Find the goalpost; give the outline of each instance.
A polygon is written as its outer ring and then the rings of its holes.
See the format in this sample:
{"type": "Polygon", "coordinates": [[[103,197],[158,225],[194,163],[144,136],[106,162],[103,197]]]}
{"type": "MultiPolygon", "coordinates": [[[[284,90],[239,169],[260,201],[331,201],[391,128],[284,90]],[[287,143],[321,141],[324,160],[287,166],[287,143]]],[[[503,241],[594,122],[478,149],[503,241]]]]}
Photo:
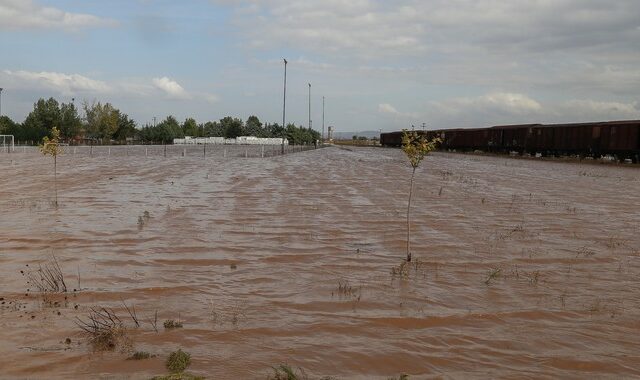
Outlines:
{"type": "Polygon", "coordinates": [[[9,153],[11,152],[15,152],[14,135],[0,135],[0,139],[1,143],[0,147],[0,151],[9,153]]]}

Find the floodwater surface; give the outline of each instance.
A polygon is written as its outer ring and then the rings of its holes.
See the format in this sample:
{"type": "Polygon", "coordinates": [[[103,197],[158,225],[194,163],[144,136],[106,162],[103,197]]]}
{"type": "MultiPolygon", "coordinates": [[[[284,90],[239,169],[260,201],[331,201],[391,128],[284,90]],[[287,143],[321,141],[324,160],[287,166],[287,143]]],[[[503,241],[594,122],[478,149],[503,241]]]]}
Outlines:
{"type": "Polygon", "coordinates": [[[136,155],[95,156],[66,154],[58,159],[58,207],[54,201],[52,160],[33,153],[0,154],[0,378],[59,379],[76,378],[143,379],[168,372],[163,365],[169,353],[179,348],[191,353],[190,373],[214,379],[265,379],[280,362],[302,369],[312,378],[383,379],[405,373],[413,378],[640,378],[640,171],[636,168],[436,153],[426,158],[416,177],[412,209],[412,265],[399,268],[406,253],[406,212],[410,170],[399,149],[330,148],[265,158],[226,155],[171,157],[136,155]],[[96,352],[78,326],[76,317],[86,321],[92,307],[107,307],[119,316],[127,328],[128,344],[109,352],[96,352]],[[41,265],[49,265],[55,256],[63,273],[68,293],[43,296],[28,278],[41,265]],[[144,361],[126,360],[133,349],[157,355],[144,361]],[[164,329],[164,320],[182,321],[183,328],[164,329]],[[122,303],[134,309],[140,324],[137,328],[122,303]]]}

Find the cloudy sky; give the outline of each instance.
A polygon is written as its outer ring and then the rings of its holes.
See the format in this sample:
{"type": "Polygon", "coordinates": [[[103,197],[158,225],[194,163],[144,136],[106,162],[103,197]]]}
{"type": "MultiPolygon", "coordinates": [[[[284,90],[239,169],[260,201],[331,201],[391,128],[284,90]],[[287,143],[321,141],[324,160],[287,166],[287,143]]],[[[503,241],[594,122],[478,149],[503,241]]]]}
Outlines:
{"type": "Polygon", "coordinates": [[[21,122],[39,97],[54,97],[61,101],[109,101],[142,124],[173,114],[181,120],[191,115],[201,122],[229,115],[244,118],[255,113],[262,121],[281,122],[282,115],[283,56],[287,58],[287,121],[307,125],[308,82],[312,84],[312,125],[318,130],[322,123],[322,96],[326,97],[325,125],[334,125],[338,131],[392,130],[426,123],[428,128],[471,127],[511,123],[586,121],[640,118],[640,1],[636,0],[300,0],[56,0],[0,0],[0,80],[3,113],[21,122]]]}

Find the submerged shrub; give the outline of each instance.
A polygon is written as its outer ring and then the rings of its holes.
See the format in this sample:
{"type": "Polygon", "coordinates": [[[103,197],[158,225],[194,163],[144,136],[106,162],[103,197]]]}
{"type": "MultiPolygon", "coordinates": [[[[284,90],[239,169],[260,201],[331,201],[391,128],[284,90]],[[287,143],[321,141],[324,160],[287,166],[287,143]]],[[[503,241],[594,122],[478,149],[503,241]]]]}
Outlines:
{"type": "Polygon", "coordinates": [[[166,366],[169,371],[174,372],[181,372],[185,370],[189,366],[191,362],[191,358],[190,354],[185,352],[179,349],[171,353],[168,358],[166,362],[166,366]]]}

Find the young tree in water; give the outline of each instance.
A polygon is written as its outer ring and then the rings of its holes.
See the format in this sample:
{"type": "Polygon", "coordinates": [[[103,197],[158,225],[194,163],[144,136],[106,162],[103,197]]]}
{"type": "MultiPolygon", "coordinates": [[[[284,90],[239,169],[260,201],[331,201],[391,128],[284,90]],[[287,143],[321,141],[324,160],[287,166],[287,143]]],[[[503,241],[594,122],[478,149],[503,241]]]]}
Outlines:
{"type": "Polygon", "coordinates": [[[412,170],[406,220],[407,218],[407,262],[411,262],[410,239],[410,210],[415,172],[426,155],[435,150],[437,145],[441,141],[438,137],[429,141],[424,134],[419,134],[414,131],[408,132],[407,130],[403,130],[402,143],[402,149],[411,164],[412,170]]]}
{"type": "Polygon", "coordinates": [[[51,131],[51,139],[47,135],[43,139],[43,143],[39,147],[40,152],[45,156],[49,155],[53,157],[54,161],[54,181],[55,201],[55,205],[58,206],[57,187],[57,156],[63,153],[63,151],[59,144],[60,136],[60,132],[55,126],[51,131]]]}

